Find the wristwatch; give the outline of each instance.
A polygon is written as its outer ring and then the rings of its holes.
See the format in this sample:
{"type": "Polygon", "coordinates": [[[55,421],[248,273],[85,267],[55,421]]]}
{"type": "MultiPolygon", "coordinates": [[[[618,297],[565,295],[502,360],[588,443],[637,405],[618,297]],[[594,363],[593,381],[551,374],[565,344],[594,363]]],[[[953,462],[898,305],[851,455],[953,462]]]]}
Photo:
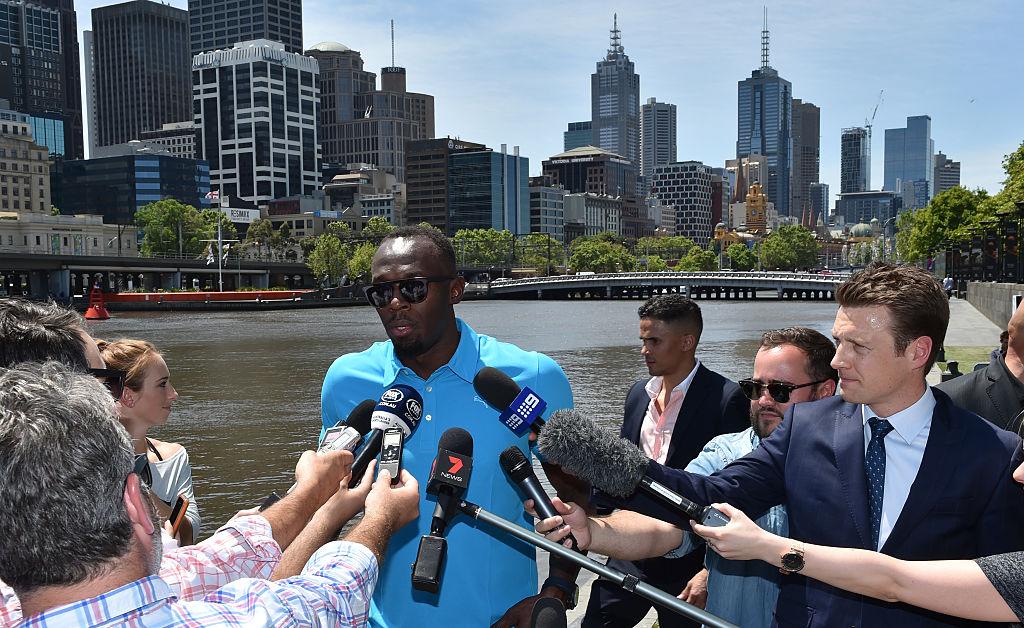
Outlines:
{"type": "Polygon", "coordinates": [[[554,587],[560,589],[566,594],[567,598],[564,605],[567,610],[573,610],[577,605],[578,601],[579,589],[575,582],[572,582],[567,579],[554,576],[549,576],[541,586],[541,590],[550,587],[554,587]]]}
{"type": "Polygon", "coordinates": [[[803,543],[800,543],[799,549],[795,544],[786,552],[781,556],[781,565],[779,569],[780,573],[786,575],[790,575],[801,571],[805,565],[803,543]]]}

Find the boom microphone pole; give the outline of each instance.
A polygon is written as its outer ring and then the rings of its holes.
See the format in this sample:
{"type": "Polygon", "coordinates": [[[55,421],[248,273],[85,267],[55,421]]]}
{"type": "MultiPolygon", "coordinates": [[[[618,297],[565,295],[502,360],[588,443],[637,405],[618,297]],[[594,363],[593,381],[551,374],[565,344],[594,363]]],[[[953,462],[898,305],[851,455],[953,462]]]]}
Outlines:
{"type": "Polygon", "coordinates": [[[626,590],[637,594],[656,604],[666,607],[675,612],[712,628],[738,628],[737,626],[668,594],[633,576],[607,566],[554,542],[535,532],[523,528],[483,509],[479,505],[461,499],[459,509],[470,517],[488,524],[574,564],[588,570],[626,590]]]}

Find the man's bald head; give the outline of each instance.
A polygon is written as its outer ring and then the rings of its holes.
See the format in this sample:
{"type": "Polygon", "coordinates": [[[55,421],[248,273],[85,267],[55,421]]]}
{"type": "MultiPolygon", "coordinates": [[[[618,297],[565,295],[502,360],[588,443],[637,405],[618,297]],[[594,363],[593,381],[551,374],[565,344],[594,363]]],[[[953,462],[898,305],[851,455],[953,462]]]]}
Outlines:
{"type": "Polygon", "coordinates": [[[1013,348],[1017,355],[1024,355],[1024,301],[1023,299],[1016,309],[1010,319],[1007,326],[1008,338],[1008,349],[1013,348]]]}

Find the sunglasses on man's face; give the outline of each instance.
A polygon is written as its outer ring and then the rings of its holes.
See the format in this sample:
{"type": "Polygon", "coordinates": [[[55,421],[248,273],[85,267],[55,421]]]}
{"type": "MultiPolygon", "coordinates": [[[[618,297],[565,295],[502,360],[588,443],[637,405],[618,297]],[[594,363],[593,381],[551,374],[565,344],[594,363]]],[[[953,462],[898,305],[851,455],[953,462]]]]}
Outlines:
{"type": "Polygon", "coordinates": [[[94,368],[89,368],[88,373],[98,379],[110,392],[115,399],[119,399],[122,396],[125,378],[125,374],[122,370],[102,368],[104,369],[94,368]]]}
{"type": "Polygon", "coordinates": [[[767,383],[752,379],[739,380],[738,384],[743,394],[753,402],[759,399],[764,389],[767,389],[772,399],[779,403],[788,403],[791,395],[794,390],[822,383],[829,380],[821,380],[804,384],[798,385],[787,384],[779,382],[771,382],[767,383]]]}
{"type": "Polygon", "coordinates": [[[423,302],[427,297],[430,283],[448,281],[455,277],[415,277],[391,282],[381,282],[372,284],[363,288],[365,296],[370,304],[377,308],[383,308],[390,304],[395,295],[394,286],[398,286],[398,294],[400,298],[410,304],[417,304],[423,302]]]}
{"type": "Polygon", "coordinates": [[[146,484],[152,486],[152,473],[148,459],[148,454],[143,453],[135,455],[133,470],[132,472],[139,476],[140,480],[146,484]]]}

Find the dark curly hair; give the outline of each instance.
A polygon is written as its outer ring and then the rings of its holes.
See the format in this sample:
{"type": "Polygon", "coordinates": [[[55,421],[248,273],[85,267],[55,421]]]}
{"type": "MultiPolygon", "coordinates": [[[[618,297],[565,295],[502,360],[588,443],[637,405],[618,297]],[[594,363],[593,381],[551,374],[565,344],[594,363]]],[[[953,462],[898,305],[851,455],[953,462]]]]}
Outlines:
{"type": "Polygon", "coordinates": [[[645,302],[638,310],[639,318],[644,319],[650,319],[662,321],[671,324],[685,325],[699,340],[703,327],[703,322],[701,312],[697,303],[691,299],[678,294],[666,294],[652,297],[645,302]]]}

